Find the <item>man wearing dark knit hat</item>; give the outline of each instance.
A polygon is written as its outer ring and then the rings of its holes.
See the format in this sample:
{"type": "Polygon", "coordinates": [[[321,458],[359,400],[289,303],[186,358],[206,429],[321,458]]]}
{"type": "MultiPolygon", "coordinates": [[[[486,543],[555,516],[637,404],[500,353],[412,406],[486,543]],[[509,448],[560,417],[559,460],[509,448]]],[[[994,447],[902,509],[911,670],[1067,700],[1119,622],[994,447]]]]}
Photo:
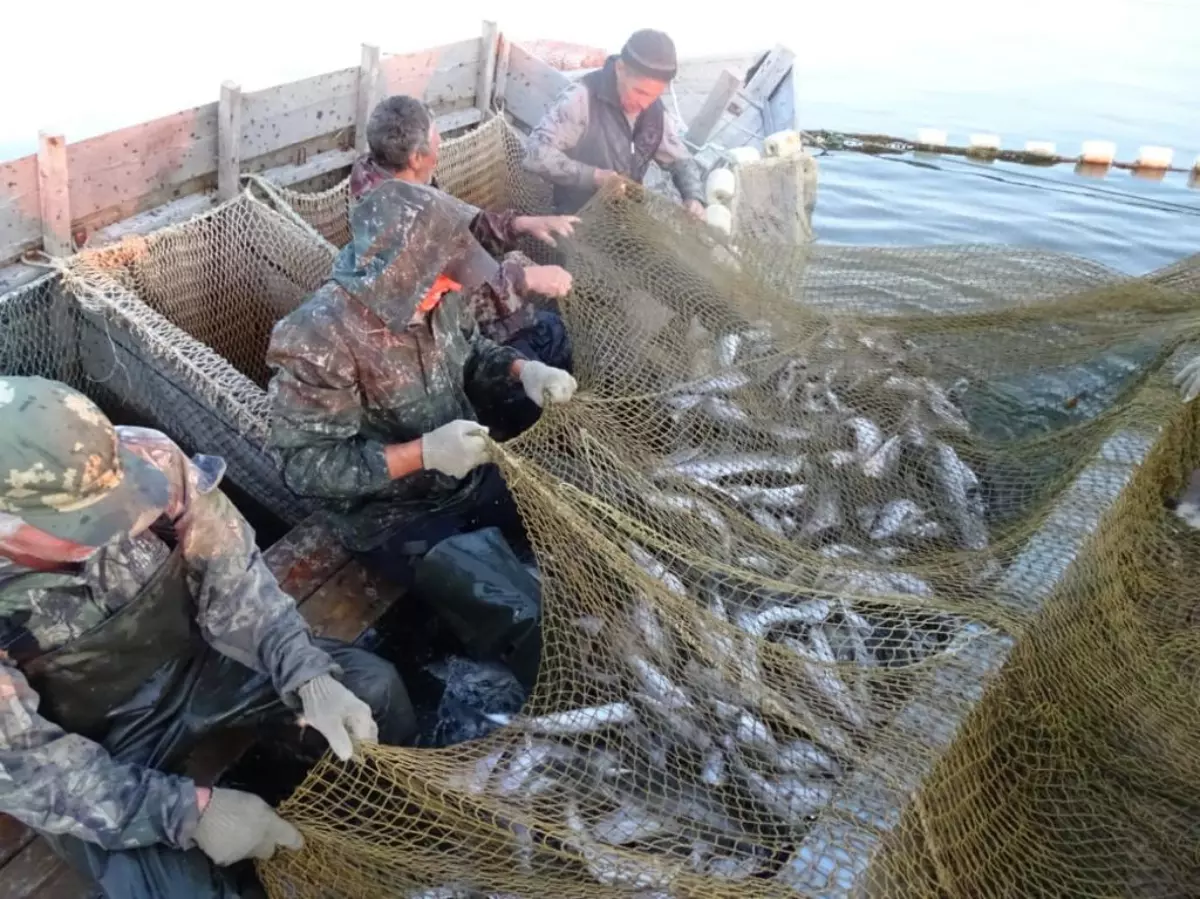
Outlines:
{"type": "Polygon", "coordinates": [[[574,214],[601,186],[620,177],[640,183],[653,160],[670,173],[687,209],[695,218],[704,218],[703,192],[699,169],[681,140],[679,125],[660,100],[677,70],[675,44],[661,31],[646,29],[633,33],[618,55],[610,56],[601,69],[590,73],[563,91],[530,136],[523,166],[554,184],[554,203],[559,214],[574,214]]]}

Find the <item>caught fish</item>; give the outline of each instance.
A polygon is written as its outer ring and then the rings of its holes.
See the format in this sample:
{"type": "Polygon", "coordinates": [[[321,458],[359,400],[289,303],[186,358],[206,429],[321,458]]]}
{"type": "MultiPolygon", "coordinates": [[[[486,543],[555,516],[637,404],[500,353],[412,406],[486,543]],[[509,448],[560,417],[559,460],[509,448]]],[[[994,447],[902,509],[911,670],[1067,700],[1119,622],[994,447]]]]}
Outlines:
{"type": "Polygon", "coordinates": [[[668,651],[668,646],[666,636],[658,615],[647,598],[643,595],[638,595],[634,600],[632,607],[631,614],[635,629],[640,634],[645,645],[658,657],[665,657],[668,651]]]}
{"type": "Polygon", "coordinates": [[[727,424],[746,424],[752,422],[751,416],[730,400],[721,397],[709,396],[704,399],[701,408],[715,421],[727,424]]]}
{"type": "Polygon", "coordinates": [[[729,525],[725,518],[714,505],[697,497],[675,494],[652,494],[645,499],[648,505],[665,511],[680,512],[694,515],[704,521],[716,534],[723,552],[722,558],[728,559],[732,553],[733,535],[729,525]]]}
{"type": "Polygon", "coordinates": [[[863,462],[862,469],[867,477],[878,479],[891,475],[895,470],[899,462],[903,449],[903,444],[899,435],[894,435],[886,441],[868,458],[863,462]]]}
{"type": "Polygon", "coordinates": [[[784,771],[813,777],[824,776],[839,778],[842,772],[841,767],[835,759],[827,752],[808,740],[797,740],[780,747],[775,759],[775,764],[784,771]]]}
{"type": "Polygon", "coordinates": [[[978,480],[973,471],[961,459],[951,445],[939,441],[935,446],[936,456],[935,473],[944,495],[951,515],[958,528],[961,539],[966,548],[974,550],[985,550],[989,544],[978,480]]]}
{"type": "Polygon", "coordinates": [[[855,432],[856,446],[855,451],[860,460],[866,461],[871,458],[882,445],[884,441],[882,433],[875,423],[864,417],[859,416],[850,419],[847,423],[855,432]]]}
{"type": "Polygon", "coordinates": [[[923,381],[927,389],[927,402],[931,411],[940,421],[961,433],[968,433],[970,428],[969,423],[961,411],[940,387],[927,377],[923,381]]]}
{"type": "Polygon", "coordinates": [[[723,752],[719,749],[712,749],[705,757],[701,770],[701,781],[710,786],[715,787],[723,786],[725,782],[725,761],[723,752]]]}
{"type": "Polygon", "coordinates": [[[734,364],[743,338],[740,334],[723,334],[716,342],[716,357],[718,368],[731,368],[734,364]]]}
{"type": "Polygon", "coordinates": [[[799,606],[774,606],[757,614],[740,617],[739,623],[743,630],[755,637],[762,637],[773,628],[785,624],[801,624],[810,625],[822,623],[832,610],[832,603],[826,600],[817,599],[808,601],[799,606]]]}
{"type": "Polygon", "coordinates": [[[683,384],[673,390],[672,393],[709,397],[715,394],[725,394],[734,392],[752,383],[752,376],[738,370],[724,372],[713,376],[683,384]]]}
{"type": "Polygon", "coordinates": [[[790,359],[785,365],[776,384],[775,392],[778,398],[785,403],[790,402],[795,394],[797,387],[804,375],[805,365],[797,359],[790,359]]]}
{"type": "Polygon", "coordinates": [[[787,531],[782,521],[774,515],[763,509],[753,509],[748,512],[750,518],[761,527],[770,532],[780,537],[786,537],[787,531]]]}
{"type": "Polygon", "coordinates": [[[765,556],[753,554],[738,556],[735,561],[737,565],[743,568],[763,574],[769,575],[773,575],[776,571],[777,566],[775,561],[765,556]]]}
{"type": "Polygon", "coordinates": [[[529,785],[534,776],[543,765],[555,761],[568,763],[574,760],[574,753],[559,744],[547,743],[531,743],[515,753],[513,759],[497,782],[497,791],[499,795],[506,796],[530,792],[529,785]]]}
{"type": "Polygon", "coordinates": [[[900,499],[889,502],[885,505],[873,523],[869,535],[872,540],[881,541],[890,539],[900,533],[903,526],[911,519],[918,519],[924,515],[922,510],[916,503],[909,499],[900,499]]]}
{"type": "Polygon", "coordinates": [[[826,457],[831,467],[835,469],[839,469],[847,467],[855,463],[858,457],[854,452],[845,450],[836,450],[828,453],[826,457]]]}
{"type": "Polygon", "coordinates": [[[831,491],[826,491],[820,495],[816,502],[813,513],[801,529],[801,536],[805,538],[812,538],[826,531],[841,527],[844,522],[840,505],[837,495],[831,491]]]}
{"type": "Polygon", "coordinates": [[[642,807],[631,803],[622,806],[594,823],[591,828],[591,837],[599,842],[616,846],[643,841],[668,829],[664,820],[642,807]]]}
{"type": "Polygon", "coordinates": [[[548,735],[570,735],[588,733],[608,727],[630,724],[636,720],[636,711],[626,703],[618,702],[594,707],[583,708],[531,718],[521,718],[503,714],[486,714],[487,719],[503,726],[513,724],[533,733],[548,735]]]}
{"type": "Polygon", "coordinates": [[[724,478],[754,474],[769,473],[795,477],[803,473],[807,463],[803,456],[782,456],[758,453],[739,454],[698,459],[675,465],[671,470],[678,475],[716,481],[724,478]]]}
{"type": "Polygon", "coordinates": [[[629,553],[635,562],[643,571],[662,584],[671,592],[684,597],[688,596],[686,588],[683,583],[678,577],[668,570],[666,566],[650,553],[632,541],[628,541],[626,545],[629,553]]]}
{"type": "Polygon", "coordinates": [[[670,869],[644,859],[625,855],[602,848],[591,839],[576,800],[567,800],[565,822],[575,837],[571,841],[572,846],[581,856],[593,878],[603,885],[643,890],[654,889],[664,889],[669,886],[679,869],[670,869]]]}
{"type": "Polygon", "coordinates": [[[736,727],[735,738],[744,745],[752,747],[758,747],[774,749],[777,744],[768,726],[748,712],[742,711],[738,717],[736,727]]]}
{"type": "Polygon", "coordinates": [[[795,484],[790,486],[770,488],[751,485],[739,485],[723,488],[726,493],[737,501],[756,505],[769,509],[793,509],[800,505],[808,491],[808,484],[795,484]]]}
{"type": "Polygon", "coordinates": [[[833,799],[833,784],[823,780],[813,780],[791,775],[771,780],[745,766],[741,772],[751,790],[771,811],[788,822],[799,823],[815,816],[833,799]]]}
{"type": "Polygon", "coordinates": [[[692,704],[684,691],[672,682],[669,677],[646,660],[634,655],[629,661],[649,694],[671,709],[681,709],[686,708],[692,704]]]}

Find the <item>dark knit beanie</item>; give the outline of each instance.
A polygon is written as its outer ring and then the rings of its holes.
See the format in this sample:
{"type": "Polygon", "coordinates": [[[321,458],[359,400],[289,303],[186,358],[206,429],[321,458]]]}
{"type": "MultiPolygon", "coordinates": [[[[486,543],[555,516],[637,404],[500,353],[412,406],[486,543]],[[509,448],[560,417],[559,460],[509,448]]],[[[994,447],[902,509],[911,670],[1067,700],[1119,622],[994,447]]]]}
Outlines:
{"type": "Polygon", "coordinates": [[[642,76],[670,82],[675,76],[677,71],[677,62],[675,46],[670,37],[661,31],[649,29],[642,29],[632,34],[623,47],[620,56],[623,61],[642,76]]]}

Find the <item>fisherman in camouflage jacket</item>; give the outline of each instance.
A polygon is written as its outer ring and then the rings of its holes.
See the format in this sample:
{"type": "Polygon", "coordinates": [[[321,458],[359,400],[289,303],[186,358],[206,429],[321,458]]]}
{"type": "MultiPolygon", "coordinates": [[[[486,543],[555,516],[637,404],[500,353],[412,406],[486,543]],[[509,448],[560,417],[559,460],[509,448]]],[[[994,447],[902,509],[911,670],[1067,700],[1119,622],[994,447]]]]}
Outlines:
{"type": "MultiPolygon", "coordinates": [[[[496,524],[511,535],[520,532],[518,515],[496,467],[489,463],[488,428],[480,424],[473,400],[518,389],[538,409],[547,401],[568,401],[577,387],[571,375],[484,336],[472,305],[483,297],[500,306],[531,288],[555,296],[568,292],[570,277],[558,267],[524,267],[511,261],[497,262],[476,240],[458,201],[428,184],[433,162],[417,141],[406,166],[418,176],[381,178],[351,206],[351,241],[338,255],[329,281],[273,329],[266,359],[274,371],[269,390],[273,421],[270,442],[281,455],[283,479],[292,491],[328,509],[344,543],[369,565],[400,581],[409,577],[408,560],[451,534],[496,524]]],[[[423,135],[436,147],[436,131],[429,122],[423,135]]]]}
{"type": "Polygon", "coordinates": [[[190,458],[164,434],[141,428],[115,427],[89,399],[63,384],[38,377],[0,377],[0,776],[0,810],[34,829],[112,899],[235,899],[245,895],[232,863],[301,847],[301,835],[257,796],[236,790],[203,787],[181,773],[186,755],[208,731],[302,719],[343,759],[350,758],[353,738],[398,743],[412,738],[416,724],[405,688],[392,665],[360,648],[312,637],[293,600],[280,588],[255,544],[253,530],[217,486],[225,469],[222,459],[201,455],[190,458]]]}

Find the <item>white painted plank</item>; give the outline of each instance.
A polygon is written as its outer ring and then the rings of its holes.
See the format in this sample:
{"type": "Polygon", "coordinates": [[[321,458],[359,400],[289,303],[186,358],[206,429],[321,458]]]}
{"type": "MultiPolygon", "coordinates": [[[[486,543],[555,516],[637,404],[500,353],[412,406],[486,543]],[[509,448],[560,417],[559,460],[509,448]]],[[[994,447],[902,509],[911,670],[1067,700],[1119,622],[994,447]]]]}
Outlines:
{"type": "Polygon", "coordinates": [[[300,183],[352,165],[358,153],[354,150],[333,150],[315,156],[303,163],[278,166],[258,173],[260,177],[277,185],[288,186],[300,183]]]}
{"type": "Polygon", "coordinates": [[[39,147],[37,157],[39,203],[43,249],[51,256],[69,256],[74,250],[71,230],[71,215],[68,166],[65,136],[60,133],[43,131],[39,133],[39,147]]]}
{"type": "Polygon", "coordinates": [[[496,22],[484,20],[482,27],[480,57],[477,75],[475,97],[475,106],[486,114],[492,107],[492,101],[498,48],[499,30],[496,22]]]}
{"type": "Polygon", "coordinates": [[[768,101],[768,107],[773,126],[773,131],[777,131],[797,128],[798,110],[796,96],[796,72],[794,66],[778,86],[768,101]]]}
{"type": "Polygon", "coordinates": [[[504,109],[506,100],[507,77],[509,68],[512,43],[502,32],[498,38],[498,54],[493,92],[495,106],[499,109],[504,109]]]}
{"type": "Polygon", "coordinates": [[[476,38],[415,53],[398,55],[386,54],[380,62],[385,96],[405,94],[422,98],[438,112],[445,112],[473,104],[480,53],[480,41],[476,38]]]}
{"type": "Polygon", "coordinates": [[[216,170],[217,142],[217,103],[212,103],[68,145],[71,199],[74,219],[78,221],[102,213],[104,218],[114,221],[142,211],[141,201],[153,194],[176,187],[196,178],[212,175],[216,170]]]}
{"type": "Polygon", "coordinates": [[[41,232],[36,155],[30,155],[8,162],[0,163],[0,263],[14,259],[27,250],[37,247],[41,241],[41,232]]]}
{"type": "Polygon", "coordinates": [[[703,105],[698,113],[691,121],[686,134],[686,140],[693,145],[698,146],[705,144],[723,116],[730,102],[741,86],[741,78],[731,70],[723,69],[703,105]]]}
{"type": "Polygon", "coordinates": [[[355,129],[355,148],[360,153],[365,153],[368,149],[366,129],[369,118],[380,97],[380,48],[375,45],[362,44],[361,60],[358,72],[357,98],[355,129]]]}
{"type": "Polygon", "coordinates": [[[510,49],[505,90],[505,107],[520,122],[530,128],[536,126],[551,103],[571,82],[564,73],[553,68],[539,59],[520,44],[513,43],[510,49]]]}
{"type": "Polygon", "coordinates": [[[221,200],[228,200],[235,196],[240,188],[242,113],[243,96],[239,86],[232,81],[222,83],[218,114],[218,193],[221,200]]]}
{"type": "Polygon", "coordinates": [[[241,156],[248,159],[301,143],[310,139],[352,127],[356,121],[358,109],[359,68],[353,67],[245,94],[243,98],[242,132],[240,140],[241,156]]]}
{"type": "MultiPolygon", "coordinates": [[[[742,93],[744,109],[735,119],[730,139],[736,141],[735,146],[746,142],[742,139],[747,131],[765,136],[770,133],[781,129],[764,120],[760,107],[769,114],[768,100],[791,70],[794,62],[794,53],[781,45],[777,45],[767,56],[746,84],[742,93]]],[[[735,99],[733,106],[738,107],[739,100],[735,99]]]]}

